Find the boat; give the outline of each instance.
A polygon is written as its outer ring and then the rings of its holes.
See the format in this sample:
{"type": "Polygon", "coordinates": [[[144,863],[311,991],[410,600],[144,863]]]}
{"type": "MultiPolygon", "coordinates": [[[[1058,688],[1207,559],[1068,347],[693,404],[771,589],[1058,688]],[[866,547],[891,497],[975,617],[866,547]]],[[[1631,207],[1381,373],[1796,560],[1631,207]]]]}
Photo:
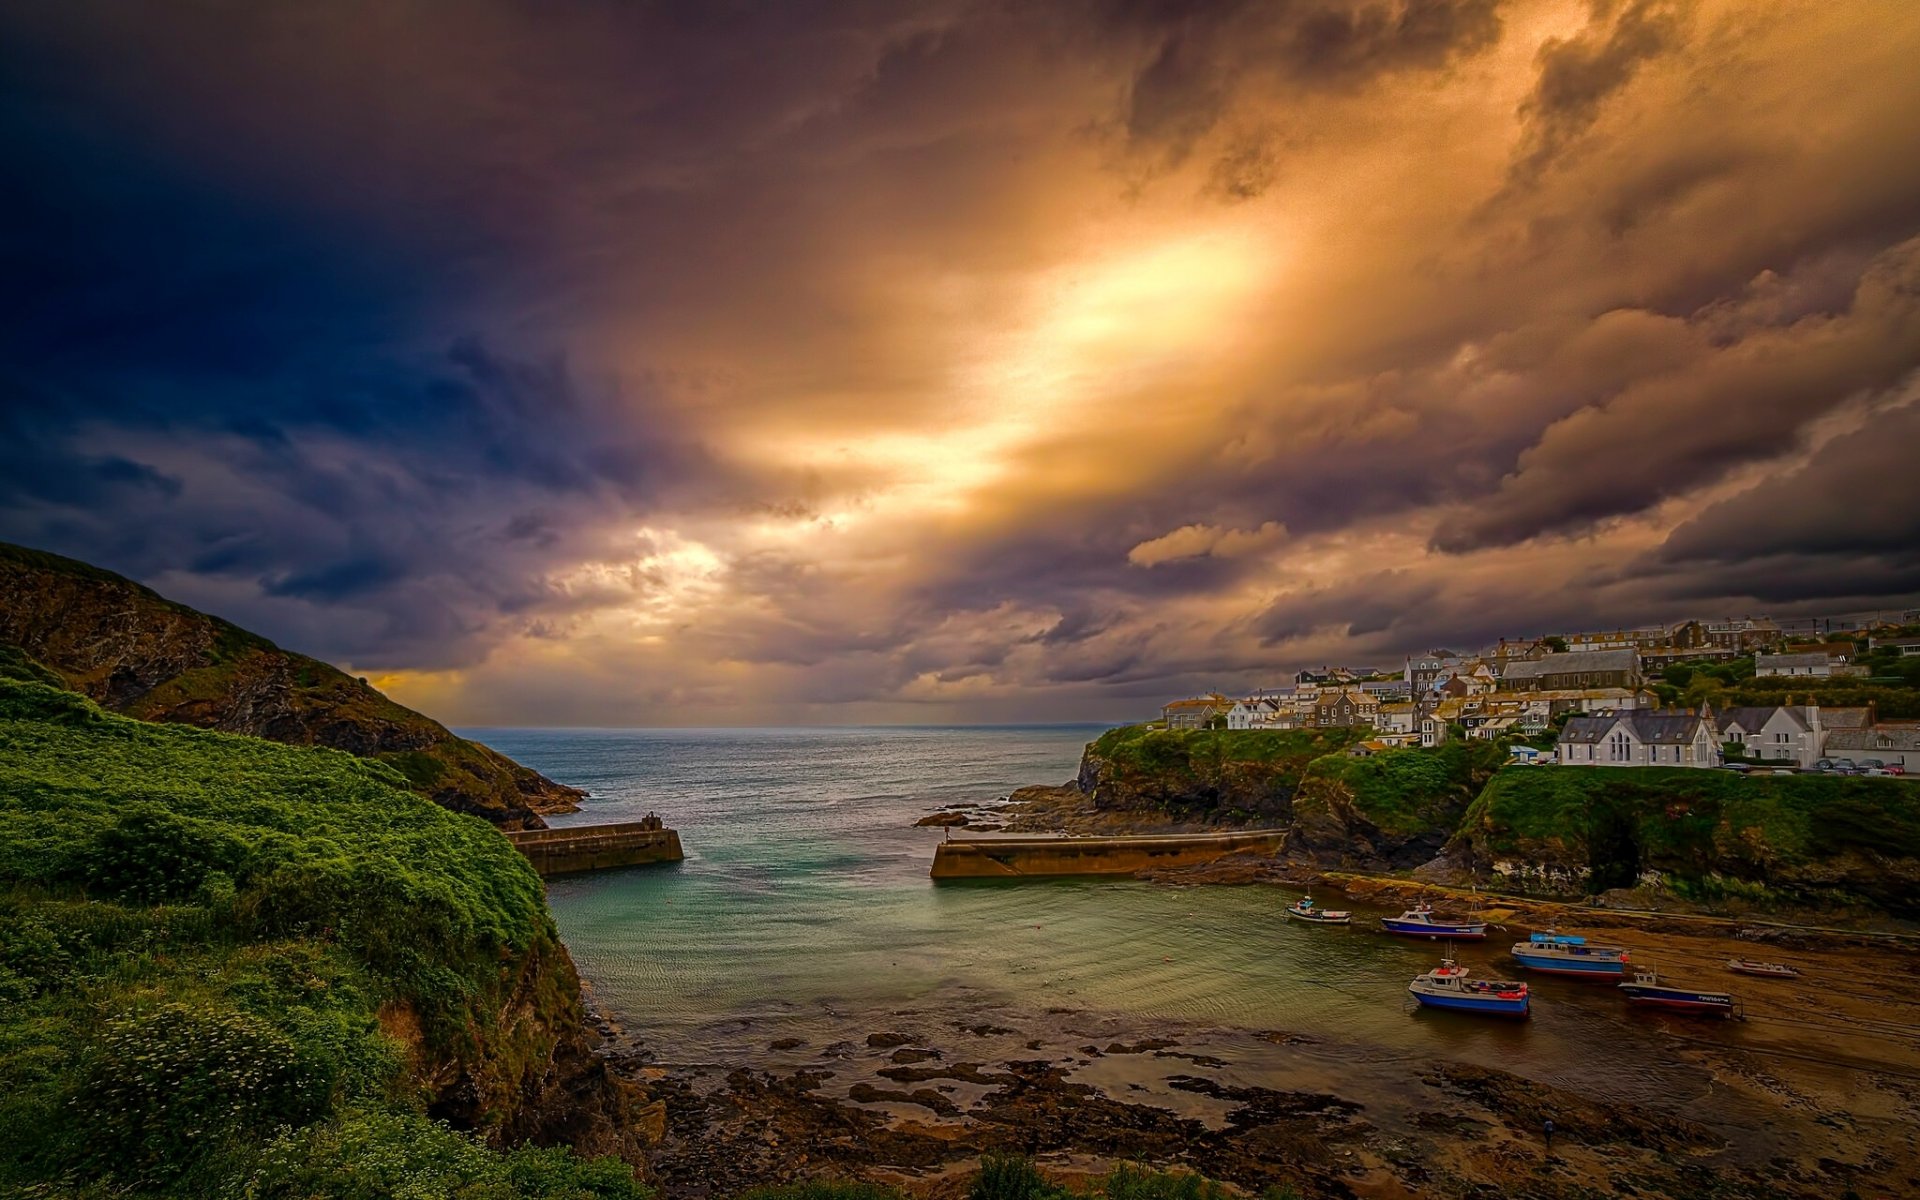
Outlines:
{"type": "Polygon", "coordinates": [[[1300,900],[1286,907],[1284,911],[1288,918],[1305,922],[1334,925],[1350,925],[1352,920],[1352,912],[1343,910],[1330,910],[1314,905],[1310,896],[1303,896],[1300,900]]]}
{"type": "Polygon", "coordinates": [[[1523,982],[1469,980],[1467,968],[1458,966],[1452,958],[1446,958],[1440,966],[1415,978],[1409,985],[1410,993],[1421,1006],[1482,1014],[1526,1018],[1530,1012],[1530,994],[1528,985],[1523,982]]]}
{"type": "Polygon", "coordinates": [[[1617,980],[1624,975],[1630,962],[1630,951],[1624,948],[1589,944],[1584,937],[1561,935],[1554,931],[1531,933],[1528,942],[1514,944],[1511,951],[1513,958],[1525,969],[1534,972],[1575,977],[1617,980]]]}
{"type": "Polygon", "coordinates": [[[1732,959],[1727,962],[1727,969],[1733,972],[1747,975],[1776,978],[1798,978],[1801,972],[1790,965],[1743,959],[1732,959]]]}
{"type": "Polygon", "coordinates": [[[1430,905],[1422,904],[1405,911],[1399,918],[1381,918],[1382,929],[1391,934],[1432,939],[1485,940],[1486,922],[1472,920],[1437,916],[1430,905]]]}
{"type": "Polygon", "coordinates": [[[1656,971],[1649,969],[1638,969],[1632,981],[1617,985],[1630,1003],[1702,1015],[1733,1016],[1735,1009],[1734,999],[1729,993],[1698,990],[1665,983],[1656,971]]]}

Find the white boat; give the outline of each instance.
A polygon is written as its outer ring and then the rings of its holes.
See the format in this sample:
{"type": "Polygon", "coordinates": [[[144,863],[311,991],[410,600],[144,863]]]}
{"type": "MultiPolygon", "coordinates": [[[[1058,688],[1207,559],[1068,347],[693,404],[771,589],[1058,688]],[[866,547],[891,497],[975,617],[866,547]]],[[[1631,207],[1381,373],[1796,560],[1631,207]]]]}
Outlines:
{"type": "Polygon", "coordinates": [[[1289,906],[1283,911],[1288,918],[1309,923],[1340,925],[1350,925],[1352,920],[1352,912],[1342,910],[1329,910],[1315,905],[1309,896],[1303,896],[1300,900],[1289,906]]]}

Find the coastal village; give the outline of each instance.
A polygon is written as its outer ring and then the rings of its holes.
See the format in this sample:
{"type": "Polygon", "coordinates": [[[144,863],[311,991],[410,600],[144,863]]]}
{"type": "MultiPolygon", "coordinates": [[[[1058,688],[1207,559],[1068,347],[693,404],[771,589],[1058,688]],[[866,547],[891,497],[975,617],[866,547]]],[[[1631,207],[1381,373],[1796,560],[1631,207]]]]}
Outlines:
{"type": "Polygon", "coordinates": [[[1503,640],[1474,654],[1441,649],[1406,657],[1399,670],[1334,666],[1298,671],[1288,683],[1237,697],[1218,692],[1170,701],[1161,707],[1160,725],[1168,729],[1288,730],[1330,728],[1366,731],[1346,752],[1358,758],[1397,748],[1433,748],[1459,738],[1505,743],[1519,764],[1574,766],[1658,766],[1901,776],[1920,775],[1920,713],[1880,711],[1879,694],[1886,687],[1908,690],[1920,685],[1920,610],[1840,628],[1829,620],[1776,621],[1761,617],[1503,640]]]}

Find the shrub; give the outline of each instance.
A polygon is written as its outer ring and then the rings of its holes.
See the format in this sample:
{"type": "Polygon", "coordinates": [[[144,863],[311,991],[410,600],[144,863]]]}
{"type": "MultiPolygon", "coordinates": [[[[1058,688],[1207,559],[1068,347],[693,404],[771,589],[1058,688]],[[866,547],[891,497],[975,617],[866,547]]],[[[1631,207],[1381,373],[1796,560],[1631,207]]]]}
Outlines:
{"type": "Polygon", "coordinates": [[[257,1018],[231,1009],[171,1002],[151,1011],[126,1013],[109,1020],[88,1049],[82,1084],[69,1106],[87,1130],[93,1157],[118,1172],[140,1178],[169,1178],[192,1169],[204,1154],[243,1131],[307,1121],[322,1110],[328,1098],[306,1068],[292,1038],[257,1018]]]}
{"type": "Polygon", "coordinates": [[[968,1194],[969,1200],[1061,1200],[1072,1195],[1068,1190],[1047,1180],[1029,1158],[1016,1154],[991,1153],[983,1157],[979,1171],[971,1183],[968,1194]]]}

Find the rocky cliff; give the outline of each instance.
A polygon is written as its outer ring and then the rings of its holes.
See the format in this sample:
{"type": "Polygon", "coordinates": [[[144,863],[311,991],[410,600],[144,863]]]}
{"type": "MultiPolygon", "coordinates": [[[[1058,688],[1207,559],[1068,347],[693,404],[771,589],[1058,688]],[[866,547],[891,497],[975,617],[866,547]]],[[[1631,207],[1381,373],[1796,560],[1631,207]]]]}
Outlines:
{"type": "Polygon", "coordinates": [[[392,701],[371,686],[323,662],[289,651],[231,624],[167,599],[119,575],[55,555],[0,543],[0,646],[13,646],[104,707],[143,720],[187,724],[297,745],[321,745],[386,762],[401,772],[413,789],[449,809],[478,815],[506,829],[544,828],[540,813],[573,811],[585,793],[555,782],[478,743],[457,737],[437,722],[392,701]]]}
{"type": "Polygon", "coordinates": [[[1294,800],[1309,765],[1317,758],[1341,749],[1353,740],[1354,731],[1335,729],[1290,731],[1164,730],[1134,725],[1109,731],[1086,747],[1076,783],[1100,811],[1148,813],[1225,826],[1284,826],[1292,821],[1294,800]]]}
{"type": "Polygon", "coordinates": [[[1507,756],[1500,747],[1484,742],[1457,742],[1433,749],[1394,749],[1358,759],[1335,753],[1316,760],[1308,767],[1293,800],[1288,853],[1323,865],[1368,870],[1395,870],[1422,866],[1435,858],[1452,838],[1463,814],[1507,756]]]}
{"type": "Polygon", "coordinates": [[[1451,862],[1485,882],[1537,894],[1585,896],[1617,888],[1641,888],[1703,903],[1730,900],[1801,907],[1872,907],[1905,917],[1920,916],[1920,785],[1904,780],[1823,776],[1744,776],[1706,769],[1646,768],[1509,768],[1496,774],[1466,812],[1446,851],[1451,862]]]}

